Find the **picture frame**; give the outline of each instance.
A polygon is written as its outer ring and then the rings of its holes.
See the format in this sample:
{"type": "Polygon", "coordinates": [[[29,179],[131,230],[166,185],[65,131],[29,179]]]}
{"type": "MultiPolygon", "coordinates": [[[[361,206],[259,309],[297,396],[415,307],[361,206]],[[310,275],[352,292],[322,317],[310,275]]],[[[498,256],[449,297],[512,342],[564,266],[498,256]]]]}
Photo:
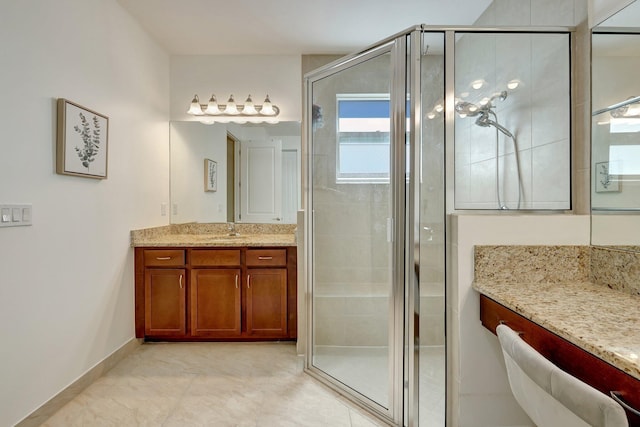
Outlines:
{"type": "Polygon", "coordinates": [[[213,160],[209,159],[204,159],[204,192],[213,192],[217,191],[217,162],[213,160]]]}
{"type": "Polygon", "coordinates": [[[108,130],[109,118],[104,115],[63,98],[58,98],[57,103],[57,129],[56,152],[56,174],[68,175],[98,179],[106,179],[108,162],[108,130]]]}

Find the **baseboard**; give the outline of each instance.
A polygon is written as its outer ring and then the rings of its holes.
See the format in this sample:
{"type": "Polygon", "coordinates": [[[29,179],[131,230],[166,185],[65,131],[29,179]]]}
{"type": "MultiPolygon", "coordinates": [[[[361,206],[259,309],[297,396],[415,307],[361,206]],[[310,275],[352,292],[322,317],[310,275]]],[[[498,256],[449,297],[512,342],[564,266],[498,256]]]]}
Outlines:
{"type": "Polygon", "coordinates": [[[64,389],[18,423],[15,427],[32,427],[39,426],[79,394],[96,380],[107,372],[120,361],[138,348],[143,341],[132,337],[132,339],[124,344],[64,389]]]}

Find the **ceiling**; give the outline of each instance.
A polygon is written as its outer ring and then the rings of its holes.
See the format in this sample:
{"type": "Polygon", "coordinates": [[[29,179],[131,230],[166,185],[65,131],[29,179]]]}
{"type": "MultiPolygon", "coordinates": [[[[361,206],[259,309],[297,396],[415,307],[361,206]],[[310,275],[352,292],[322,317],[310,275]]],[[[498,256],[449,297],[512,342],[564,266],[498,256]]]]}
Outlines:
{"type": "Polygon", "coordinates": [[[280,55],[293,54],[345,54],[359,50],[413,26],[421,24],[448,26],[473,24],[493,0],[270,0],[117,0],[141,25],[153,38],[171,54],[195,55],[256,54],[280,55]]]}

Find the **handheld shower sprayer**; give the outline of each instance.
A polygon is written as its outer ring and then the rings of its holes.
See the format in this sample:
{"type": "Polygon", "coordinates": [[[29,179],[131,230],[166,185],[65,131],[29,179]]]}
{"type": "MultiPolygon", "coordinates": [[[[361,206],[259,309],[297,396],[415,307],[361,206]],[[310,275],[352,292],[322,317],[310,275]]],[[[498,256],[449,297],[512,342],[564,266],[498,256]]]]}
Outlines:
{"type": "Polygon", "coordinates": [[[516,138],[510,131],[499,123],[497,115],[494,109],[494,100],[504,101],[508,94],[506,90],[494,93],[491,97],[485,98],[478,104],[474,104],[467,101],[460,101],[455,104],[455,111],[461,118],[478,116],[475,121],[476,125],[482,127],[495,127],[496,142],[495,146],[496,152],[495,157],[496,165],[495,169],[496,173],[496,196],[499,210],[508,210],[509,208],[502,202],[502,198],[499,179],[500,171],[499,163],[500,157],[498,138],[499,132],[510,138],[513,144],[517,177],[518,195],[517,205],[516,209],[520,209],[523,194],[522,187],[522,181],[520,173],[520,163],[516,138]]]}
{"type": "Polygon", "coordinates": [[[511,139],[515,139],[514,135],[507,129],[503,126],[498,123],[496,116],[494,112],[489,110],[487,111],[482,110],[479,117],[476,119],[475,124],[482,127],[487,127],[494,126],[498,130],[511,139]],[[493,121],[489,116],[491,113],[494,117],[493,121]]]}

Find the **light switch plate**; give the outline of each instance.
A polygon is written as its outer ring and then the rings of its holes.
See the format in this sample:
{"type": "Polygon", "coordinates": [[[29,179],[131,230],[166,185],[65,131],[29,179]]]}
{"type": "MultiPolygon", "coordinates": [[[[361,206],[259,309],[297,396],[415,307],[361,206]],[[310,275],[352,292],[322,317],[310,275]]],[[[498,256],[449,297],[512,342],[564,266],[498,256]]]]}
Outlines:
{"type": "Polygon", "coordinates": [[[32,204],[0,204],[0,228],[4,227],[27,226],[32,225],[31,221],[32,215],[32,204]]]}

